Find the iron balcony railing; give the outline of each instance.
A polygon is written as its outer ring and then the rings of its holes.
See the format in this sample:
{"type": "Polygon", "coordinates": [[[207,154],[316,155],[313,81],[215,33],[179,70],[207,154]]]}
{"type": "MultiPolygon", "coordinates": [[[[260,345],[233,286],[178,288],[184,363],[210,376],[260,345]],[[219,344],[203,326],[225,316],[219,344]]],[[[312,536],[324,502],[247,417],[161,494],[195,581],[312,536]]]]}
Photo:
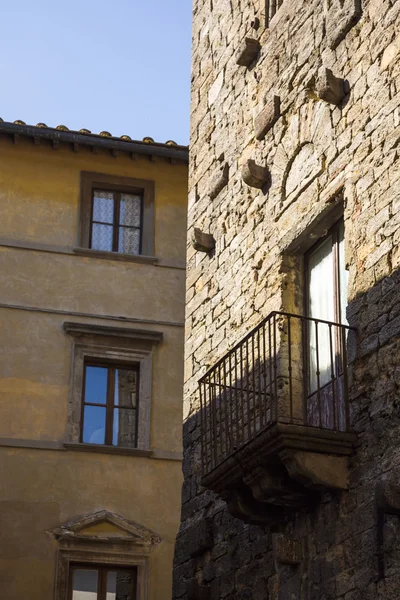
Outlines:
{"type": "Polygon", "coordinates": [[[207,473],[220,464],[234,452],[272,424],[280,422],[343,432],[349,430],[347,344],[350,327],[337,323],[281,312],[273,312],[216,363],[199,381],[200,395],[201,442],[203,474],[207,473]]]}

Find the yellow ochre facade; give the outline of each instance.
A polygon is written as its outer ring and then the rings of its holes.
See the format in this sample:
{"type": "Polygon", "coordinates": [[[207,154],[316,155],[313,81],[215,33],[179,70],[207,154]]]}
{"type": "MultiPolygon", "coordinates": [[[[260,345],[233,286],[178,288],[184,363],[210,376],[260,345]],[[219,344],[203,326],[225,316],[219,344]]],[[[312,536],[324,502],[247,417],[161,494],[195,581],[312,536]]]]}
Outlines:
{"type": "MultiPolygon", "coordinates": [[[[74,592],[70,574],[77,565],[98,574],[107,568],[136,579],[131,592],[121,595],[111,590],[106,600],[165,600],[170,599],[173,549],[180,518],[183,343],[187,194],[187,148],[171,143],[137,142],[133,140],[0,122],[0,490],[0,597],[9,600],[91,600],[98,597],[85,588],[74,592]],[[122,193],[129,179],[140,198],[142,182],[152,190],[149,207],[142,208],[141,237],[152,234],[153,256],[82,247],[83,176],[87,172],[122,193]],[[111,371],[134,363],[139,381],[132,404],[137,425],[136,442],[124,445],[83,441],[85,389],[81,375],[90,360],[104,361],[109,379],[111,371]]],[[[107,406],[101,414],[116,419],[117,410],[107,406]]]]}

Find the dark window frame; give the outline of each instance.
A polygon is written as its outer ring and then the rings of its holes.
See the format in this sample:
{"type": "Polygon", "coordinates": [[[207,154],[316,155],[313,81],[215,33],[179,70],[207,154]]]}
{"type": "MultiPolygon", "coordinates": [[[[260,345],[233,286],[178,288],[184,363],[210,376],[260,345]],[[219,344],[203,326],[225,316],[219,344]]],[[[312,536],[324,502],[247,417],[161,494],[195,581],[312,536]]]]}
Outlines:
{"type": "MultiPolygon", "coordinates": [[[[79,243],[81,248],[91,249],[91,241],[93,206],[93,194],[94,190],[108,191],[130,194],[140,194],[142,198],[141,223],[141,233],[140,254],[125,255],[126,256],[154,256],[154,206],[155,186],[154,181],[89,172],[81,172],[81,181],[80,219],[79,238],[79,243]]],[[[111,255],[117,255],[124,256],[124,253],[118,252],[118,246],[115,246],[113,236],[113,251],[108,251],[100,250],[99,252],[111,255]]],[[[119,217],[116,222],[114,216],[114,231],[119,228],[119,217]]]]}
{"type": "Polygon", "coordinates": [[[98,583],[97,600],[106,600],[107,590],[107,573],[110,571],[126,571],[132,573],[132,588],[131,592],[133,600],[135,600],[137,595],[137,586],[138,576],[137,567],[132,567],[113,565],[105,565],[94,563],[72,563],[70,565],[68,579],[68,600],[72,600],[73,596],[73,573],[77,570],[90,570],[98,572],[98,583]]]}
{"type": "Polygon", "coordinates": [[[113,444],[114,410],[133,410],[133,408],[123,407],[114,404],[115,378],[115,371],[119,369],[129,369],[136,372],[136,396],[135,419],[135,444],[132,448],[138,448],[139,409],[140,397],[139,393],[140,387],[140,366],[137,362],[129,364],[99,359],[89,359],[84,360],[81,408],[80,433],[80,443],[91,444],[98,446],[109,446],[117,448],[131,448],[113,444]],[[96,406],[106,409],[105,432],[105,439],[104,444],[95,444],[92,442],[84,442],[83,438],[84,434],[84,414],[86,406],[96,406]],[[89,367],[101,367],[107,369],[107,379],[106,404],[85,402],[86,380],[86,368],[89,367]]]}

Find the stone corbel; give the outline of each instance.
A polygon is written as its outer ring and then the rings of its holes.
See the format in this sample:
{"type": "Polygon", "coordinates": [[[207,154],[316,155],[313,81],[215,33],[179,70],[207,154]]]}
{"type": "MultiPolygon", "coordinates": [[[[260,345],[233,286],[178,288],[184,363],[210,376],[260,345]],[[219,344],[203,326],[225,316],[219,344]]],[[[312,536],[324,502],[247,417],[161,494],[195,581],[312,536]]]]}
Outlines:
{"type": "Polygon", "coordinates": [[[267,502],[274,505],[293,507],[303,506],[310,503],[310,493],[297,483],[291,480],[287,473],[284,469],[274,472],[274,470],[261,467],[252,470],[250,474],[243,478],[244,483],[249,486],[255,499],[260,502],[267,502]]]}
{"type": "Polygon", "coordinates": [[[242,179],[248,186],[257,188],[262,189],[270,180],[270,174],[268,168],[260,165],[257,165],[255,161],[251,159],[248,159],[242,169],[242,179]]]}
{"type": "Polygon", "coordinates": [[[304,451],[288,450],[283,450],[279,455],[289,474],[293,479],[308,488],[325,490],[326,488],[340,490],[348,490],[348,461],[347,457],[330,455],[304,451]]]}
{"type": "Polygon", "coordinates": [[[345,0],[341,2],[338,0],[332,0],[327,19],[327,36],[329,47],[334,50],[358,21],[362,14],[362,9],[361,0],[345,0]]]}
{"type": "Polygon", "coordinates": [[[194,228],[191,235],[191,243],[194,249],[202,252],[209,253],[213,251],[215,247],[215,240],[212,234],[208,234],[202,231],[198,228],[194,228]]]}
{"type": "Polygon", "coordinates": [[[254,119],[254,126],[255,136],[257,140],[261,140],[265,137],[266,133],[270,130],[278,119],[280,115],[280,97],[273,94],[267,101],[263,109],[258,113],[254,119]]]}
{"type": "Polygon", "coordinates": [[[243,41],[237,53],[236,58],[236,62],[238,65],[248,67],[257,57],[260,51],[261,47],[258,39],[246,37],[243,41]]]}
{"type": "Polygon", "coordinates": [[[214,200],[222,190],[228,183],[229,177],[229,167],[228,163],[224,163],[213,175],[209,187],[209,195],[211,200],[214,200]]]}
{"type": "Polygon", "coordinates": [[[228,511],[231,515],[241,520],[246,523],[260,525],[267,525],[271,526],[278,523],[282,523],[286,521],[290,512],[279,507],[268,504],[255,501],[249,489],[243,488],[238,488],[226,490],[220,493],[221,498],[226,502],[228,511]]]}
{"type": "Polygon", "coordinates": [[[335,76],[329,68],[321,67],[318,73],[316,91],[320,99],[336,106],[340,104],[346,95],[345,84],[344,80],[335,76]]]}

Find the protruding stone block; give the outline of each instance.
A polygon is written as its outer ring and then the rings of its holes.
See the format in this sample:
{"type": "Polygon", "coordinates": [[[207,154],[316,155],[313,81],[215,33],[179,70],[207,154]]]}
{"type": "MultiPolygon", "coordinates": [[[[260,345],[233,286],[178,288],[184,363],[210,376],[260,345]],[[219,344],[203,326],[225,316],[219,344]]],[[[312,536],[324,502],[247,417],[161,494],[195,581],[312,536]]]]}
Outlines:
{"type": "Polygon", "coordinates": [[[313,452],[289,450],[285,450],[280,453],[280,457],[291,477],[306,487],[313,489],[330,489],[347,490],[349,477],[347,457],[323,454],[313,452]]]}
{"type": "Polygon", "coordinates": [[[332,0],[327,20],[327,36],[329,47],[335,49],[344,38],[350,30],[358,21],[362,14],[361,0],[332,0]]]}
{"type": "Polygon", "coordinates": [[[229,167],[228,163],[223,163],[216,171],[213,175],[209,187],[209,196],[212,201],[220,192],[227,185],[229,177],[229,167]]]}
{"type": "Polygon", "coordinates": [[[254,125],[255,135],[256,139],[261,140],[265,137],[266,133],[270,130],[278,119],[280,115],[280,97],[274,95],[268,99],[264,107],[258,115],[254,119],[254,125]]]}
{"type": "Polygon", "coordinates": [[[202,252],[209,253],[215,248],[215,240],[212,234],[208,234],[203,232],[198,228],[194,228],[191,237],[191,242],[194,249],[202,252]]]}
{"type": "Polygon", "coordinates": [[[245,38],[242,43],[237,53],[236,58],[236,62],[238,65],[248,67],[257,57],[259,53],[261,48],[260,44],[258,40],[253,38],[245,38]]]}
{"type": "Polygon", "coordinates": [[[270,180],[270,174],[268,168],[260,165],[257,165],[255,161],[249,158],[246,163],[242,169],[242,178],[245,183],[251,187],[254,187],[260,189],[264,187],[270,180]]]}
{"type": "Polygon", "coordinates": [[[276,563],[284,565],[294,565],[301,564],[303,560],[303,544],[297,540],[292,540],[282,534],[273,534],[272,537],[274,556],[276,563]]]}
{"type": "Polygon", "coordinates": [[[329,103],[338,106],[346,95],[344,80],[335,76],[329,68],[321,67],[318,73],[316,89],[319,98],[329,103]]]}

